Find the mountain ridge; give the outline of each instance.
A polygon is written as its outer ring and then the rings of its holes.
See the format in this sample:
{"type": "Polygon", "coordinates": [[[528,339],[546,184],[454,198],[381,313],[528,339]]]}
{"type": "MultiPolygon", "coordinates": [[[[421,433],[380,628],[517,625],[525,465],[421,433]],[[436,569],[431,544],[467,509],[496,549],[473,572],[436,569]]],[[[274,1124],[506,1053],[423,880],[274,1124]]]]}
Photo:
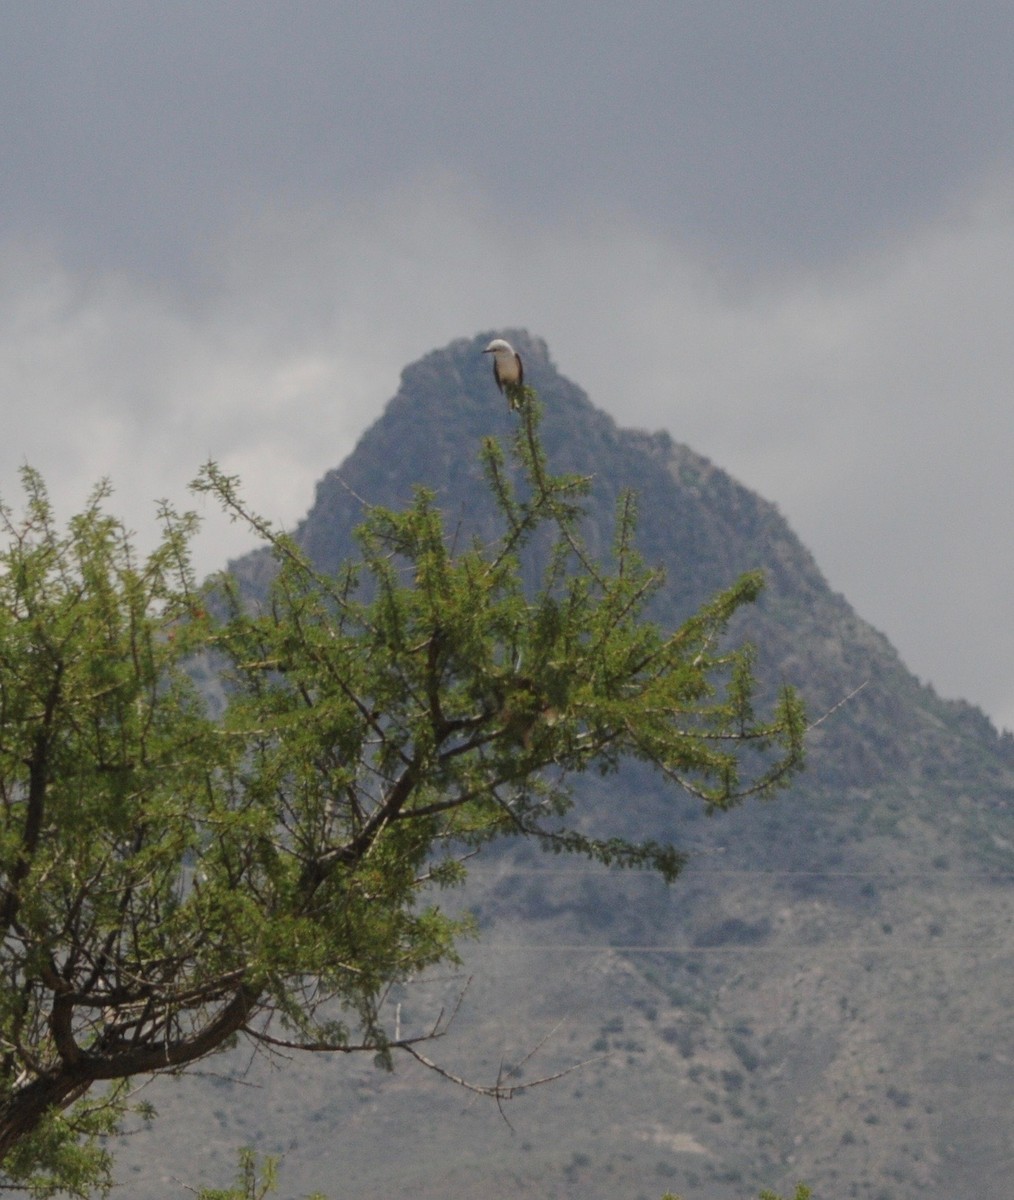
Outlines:
{"type": "MultiPolygon", "coordinates": [[[[691,1199],[734,1200],[804,1177],[821,1195],[896,1200],[952,1200],[955,1195],[1001,1196],[1013,1159],[1002,1129],[1014,1106],[1009,1080],[1014,1043],[1008,1006],[1014,867],[1014,741],[964,701],[943,700],[910,673],[890,643],[833,590],[776,507],[667,434],[622,429],[555,369],[545,343],[522,330],[500,330],[518,349],[544,409],[543,439],[551,470],[592,476],[584,535],[594,553],[608,553],[616,501],[626,487],[639,493],[639,548],[667,572],[652,615],[672,627],[745,570],[763,569],[768,582],[759,602],[737,618],[729,636],[755,642],[761,679],[799,687],[812,715],[808,768],[788,792],[710,821],[691,800],[675,799],[635,763],[609,779],[582,778],[575,792],[579,819],[598,831],[675,839],[691,864],[668,892],[655,879],[547,862],[533,847],[504,845],[482,856],[458,902],[478,913],[484,938],[465,955],[474,982],[453,1040],[442,1046],[454,1067],[477,1076],[523,1057],[560,1019],[562,1032],[541,1053],[547,1070],[589,1059],[591,1066],[537,1092],[505,1131],[497,1115],[466,1106],[449,1085],[409,1070],[388,1079],[363,1064],[294,1064],[282,1075],[257,1068],[270,1105],[250,1106],[240,1084],[220,1083],[203,1099],[196,1083],[159,1083],[159,1106],[184,1128],[202,1112],[220,1162],[245,1141],[290,1153],[286,1186],[328,1189],[328,1172],[341,1162],[344,1198],[369,1198],[398,1186],[420,1197],[639,1197],[655,1200],[668,1188],[691,1199]]],[[[351,554],[364,503],[401,508],[420,484],[433,489],[453,537],[492,535],[495,525],[477,455],[483,436],[511,437],[513,421],[480,352],[494,331],[452,342],[404,368],[397,394],[344,463],[324,476],[294,536],[321,569],[333,570],[351,554]]],[[[260,550],[229,565],[249,594],[262,590],[272,565],[260,550]]],[[[448,998],[420,987],[398,995],[407,1023],[448,998]]],[[[140,1137],[125,1148],[135,1164],[149,1143],[140,1137]]]]}
{"type": "MultiPolygon", "coordinates": [[[[853,694],[838,716],[813,731],[822,753],[812,755],[811,771],[847,770],[851,782],[868,785],[899,767],[899,753],[909,767],[940,730],[960,739],[962,729],[983,742],[1001,771],[1014,770],[1014,737],[996,732],[986,716],[967,702],[943,700],[908,671],[887,638],[859,617],[843,595],[831,590],[808,549],[801,543],[775,505],[740,485],[727,473],[664,432],[627,431],[594,405],[579,387],[555,371],[545,342],[519,329],[501,331],[524,356],[527,380],[540,396],[544,408],[543,441],[552,470],[592,477],[584,534],[593,553],[608,553],[616,502],[625,488],[638,495],[638,546],[648,563],[663,566],[667,578],[656,607],[673,626],[746,571],[760,568],[768,581],[759,603],[737,620],[732,635],[749,637],[758,647],[761,677],[796,684],[803,692],[815,721],[853,694]],[[858,762],[854,743],[844,748],[833,732],[845,720],[865,733],[866,751],[858,762]],[[907,735],[886,746],[876,727],[885,720],[907,735]],[[878,747],[888,761],[876,765],[878,747]]],[[[489,331],[457,340],[404,368],[398,392],[343,465],[326,473],[316,487],[314,503],[293,536],[319,567],[332,571],[355,550],[353,535],[366,503],[397,508],[409,503],[416,485],[432,487],[456,536],[467,536],[481,515],[493,533],[478,451],[483,436],[511,437],[514,425],[480,352],[489,331]]],[[[231,563],[228,568],[253,591],[263,586],[271,555],[263,550],[231,563]]]]}

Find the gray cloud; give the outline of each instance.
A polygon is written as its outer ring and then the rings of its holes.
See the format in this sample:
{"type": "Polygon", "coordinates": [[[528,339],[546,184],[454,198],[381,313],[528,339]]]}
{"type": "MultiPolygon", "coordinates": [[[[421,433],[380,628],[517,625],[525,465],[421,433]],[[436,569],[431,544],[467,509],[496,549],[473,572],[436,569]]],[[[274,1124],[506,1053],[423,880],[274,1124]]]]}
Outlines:
{"type": "Polygon", "coordinates": [[[1010,10],[1001,2],[930,6],[915,0],[818,6],[799,0],[748,3],[601,5],[510,3],[370,4],[129,4],[80,0],[71,5],[7,7],[2,18],[0,155],[8,182],[2,217],[8,231],[45,224],[87,261],[199,274],[204,240],[222,232],[252,199],[347,201],[439,167],[467,176],[515,219],[563,219],[584,212],[620,213],[741,265],[833,260],[852,245],[933,213],[962,193],[968,178],[1011,158],[1014,102],[1009,66],[1010,10]]]}

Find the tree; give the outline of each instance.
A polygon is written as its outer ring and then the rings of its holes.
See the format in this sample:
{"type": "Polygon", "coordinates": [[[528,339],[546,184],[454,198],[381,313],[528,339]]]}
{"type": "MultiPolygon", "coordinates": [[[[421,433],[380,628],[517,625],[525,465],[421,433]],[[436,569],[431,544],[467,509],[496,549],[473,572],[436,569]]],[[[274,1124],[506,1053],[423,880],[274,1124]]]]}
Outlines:
{"type": "MultiPolygon", "coordinates": [[[[296,544],[245,509],[235,482],[209,463],[195,485],[259,532],[273,551],[276,571],[267,597],[251,604],[227,577],[199,587],[187,557],[197,519],[162,505],[162,544],[140,559],[124,526],[106,512],[107,487],[97,489],[86,509],[60,531],[38,475],[25,470],[26,512],[1,511],[8,544],[0,559],[0,1128],[0,1162],[8,1180],[81,1194],[108,1180],[109,1161],[98,1138],[117,1127],[128,1105],[128,1080],[184,1068],[242,1039],[338,1052],[371,1051],[387,1066],[396,1050],[422,1057],[418,1040],[393,1036],[382,1003],[390,986],[453,956],[465,924],[442,913],[434,895],[464,878],[463,856],[496,838],[516,835],[608,864],[654,868],[672,881],[683,861],[672,845],[590,836],[576,822],[568,781],[587,769],[610,773],[626,758],[642,759],[714,810],[782,785],[801,762],[805,720],[797,696],[785,688],[768,718],[755,716],[751,649],[718,644],[730,616],[760,592],[760,576],[744,576],[673,632],[662,631],[644,613],[661,579],[634,550],[634,497],[622,499],[611,561],[594,562],[579,537],[586,479],[550,475],[538,437],[539,402],[527,392],[511,456],[490,438],[481,453],[501,527],[492,543],[456,546],[429,491],[420,488],[404,513],[364,506],[359,559],[331,578],[317,572],[296,544]],[[542,561],[538,584],[523,584],[521,564],[542,561]]],[[[497,1083],[485,1089],[501,1099],[519,1089],[497,1083]]]]}
{"type": "MultiPolygon", "coordinates": [[[[234,1186],[228,1189],[202,1188],[197,1195],[197,1200],[263,1200],[277,1191],[278,1171],[278,1159],[272,1156],[260,1158],[249,1148],[239,1151],[239,1164],[234,1186]]],[[[320,1193],[315,1193],[306,1200],[328,1200],[320,1193]]]]}

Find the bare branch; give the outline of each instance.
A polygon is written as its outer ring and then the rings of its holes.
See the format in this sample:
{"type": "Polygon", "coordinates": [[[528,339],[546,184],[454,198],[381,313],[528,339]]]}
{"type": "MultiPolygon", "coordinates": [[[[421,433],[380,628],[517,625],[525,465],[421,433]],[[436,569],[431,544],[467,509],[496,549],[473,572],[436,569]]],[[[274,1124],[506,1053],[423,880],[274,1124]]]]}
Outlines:
{"type": "Polygon", "coordinates": [[[821,716],[806,726],[806,732],[810,732],[821,724],[853,699],[869,685],[871,679],[866,679],[851,692],[836,703],[821,716]]]}
{"type": "MultiPolygon", "coordinates": [[[[573,1064],[556,1072],[522,1083],[503,1083],[503,1063],[496,1080],[493,1084],[477,1084],[443,1067],[417,1050],[414,1044],[406,1044],[401,1047],[422,1065],[446,1080],[474,1094],[495,1100],[506,1123],[513,1129],[501,1106],[504,1102],[509,1101],[524,1092],[563,1078],[601,1059],[596,1058],[573,1064]]],[[[522,1061],[529,1061],[530,1054],[522,1061]]]]}

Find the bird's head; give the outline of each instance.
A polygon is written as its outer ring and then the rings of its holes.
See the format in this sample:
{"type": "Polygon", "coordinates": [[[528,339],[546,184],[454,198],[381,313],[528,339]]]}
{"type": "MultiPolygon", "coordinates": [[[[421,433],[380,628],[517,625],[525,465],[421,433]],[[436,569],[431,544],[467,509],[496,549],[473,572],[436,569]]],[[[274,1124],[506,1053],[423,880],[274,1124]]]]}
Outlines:
{"type": "Polygon", "coordinates": [[[503,339],[498,338],[492,340],[489,344],[483,351],[483,353],[491,353],[497,356],[501,354],[505,354],[514,355],[514,350],[510,343],[503,339]]]}

